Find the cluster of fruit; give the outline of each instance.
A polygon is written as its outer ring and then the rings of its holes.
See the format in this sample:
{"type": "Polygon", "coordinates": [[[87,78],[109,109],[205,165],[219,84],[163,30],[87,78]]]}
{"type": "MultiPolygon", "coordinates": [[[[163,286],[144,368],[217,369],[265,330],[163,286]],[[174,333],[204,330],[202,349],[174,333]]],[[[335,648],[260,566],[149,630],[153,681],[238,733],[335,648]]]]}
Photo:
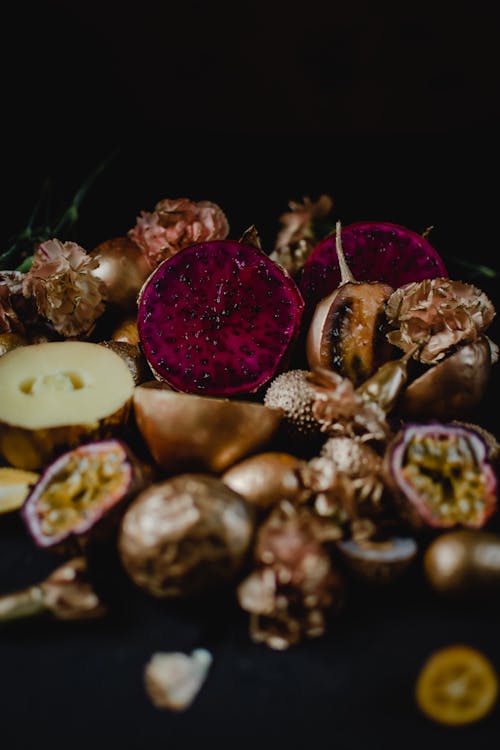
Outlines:
{"type": "MultiPolygon", "coordinates": [[[[49,322],[64,320],[45,308],[44,337],[7,331],[0,338],[0,454],[7,465],[0,469],[2,510],[18,509],[36,545],[70,555],[85,555],[92,545],[115,544],[123,569],[136,584],[156,597],[191,596],[228,581],[236,582],[238,602],[251,614],[251,637],[279,650],[322,633],[344,599],[344,588],[351,574],[386,583],[401,575],[436,533],[455,527],[481,529],[496,509],[497,484],[494,466],[500,451],[494,436],[468,421],[484,395],[499,350],[485,333],[496,312],[486,294],[471,284],[449,279],[442,259],[426,238],[398,225],[376,222],[339,226],[316,244],[310,241],[310,224],[292,240],[302,251],[300,264],[291,244],[285,250],[295,260],[290,272],[263,250],[253,227],[238,241],[223,239],[196,240],[198,230],[176,214],[176,237],[187,236],[186,245],[174,247],[159,214],[143,215],[134,234],[104,243],[92,253],[92,272],[103,287],[103,311],[81,335],[64,335],[49,322]],[[154,242],[155,253],[139,253],[139,242],[154,242]],[[159,245],[171,241],[166,257],[159,245]]],[[[0,617],[6,619],[43,609],[65,619],[101,615],[104,609],[85,574],[84,558],[78,556],[38,587],[0,600],[0,617]]],[[[14,280],[42,300],[43,259],[36,255],[29,282],[14,280]]],[[[443,585],[438,553],[427,566],[443,585]]],[[[15,311],[13,279],[8,290],[15,311]]],[[[218,214],[221,232],[229,230],[218,214]]]]}

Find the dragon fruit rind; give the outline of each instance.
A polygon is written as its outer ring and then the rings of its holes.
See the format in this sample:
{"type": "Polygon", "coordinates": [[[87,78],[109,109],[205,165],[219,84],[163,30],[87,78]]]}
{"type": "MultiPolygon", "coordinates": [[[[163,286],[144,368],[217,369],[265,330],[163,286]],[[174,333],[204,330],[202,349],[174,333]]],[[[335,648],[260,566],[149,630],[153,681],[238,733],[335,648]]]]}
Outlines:
{"type": "MultiPolygon", "coordinates": [[[[445,277],[449,276],[443,261],[438,253],[423,236],[402,226],[387,222],[370,222],[366,221],[343,226],[341,233],[343,250],[349,267],[357,281],[379,281],[387,283],[394,289],[414,281],[420,281],[426,278],[445,277]]],[[[341,278],[335,243],[335,233],[322,240],[313,251],[303,269],[300,285],[306,304],[313,308],[322,299],[328,295],[339,285],[341,278]]]]}
{"type": "Polygon", "coordinates": [[[142,349],[156,377],[177,390],[204,395],[227,396],[255,392],[284,367],[299,332],[304,303],[296,284],[286,271],[272,261],[261,251],[234,241],[212,241],[190,246],[159,265],[144,285],[139,298],[137,323],[142,349]]]}

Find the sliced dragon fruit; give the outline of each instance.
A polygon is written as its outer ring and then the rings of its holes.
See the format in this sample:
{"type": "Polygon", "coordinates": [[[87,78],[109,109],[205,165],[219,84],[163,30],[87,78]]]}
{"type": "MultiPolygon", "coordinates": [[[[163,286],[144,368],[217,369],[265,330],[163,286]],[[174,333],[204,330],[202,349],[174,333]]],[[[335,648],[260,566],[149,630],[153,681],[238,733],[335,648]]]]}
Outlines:
{"type": "Polygon", "coordinates": [[[204,395],[225,396],[254,392],[271,380],[278,370],[284,367],[299,332],[304,303],[300,292],[290,275],[258,249],[233,241],[212,241],[188,247],[161,264],[148,279],[140,294],[137,323],[142,349],[157,378],[166,382],[176,390],[204,395]]]}
{"type": "MultiPolygon", "coordinates": [[[[359,222],[343,227],[341,233],[343,250],[351,272],[358,281],[380,281],[385,282],[395,289],[405,284],[427,278],[444,277],[448,276],[443,260],[436,251],[423,236],[402,226],[387,222],[359,222]]],[[[339,285],[341,278],[335,243],[335,235],[332,234],[321,241],[313,251],[303,269],[300,284],[301,290],[307,305],[313,307],[322,299],[331,293],[339,285]]]]}

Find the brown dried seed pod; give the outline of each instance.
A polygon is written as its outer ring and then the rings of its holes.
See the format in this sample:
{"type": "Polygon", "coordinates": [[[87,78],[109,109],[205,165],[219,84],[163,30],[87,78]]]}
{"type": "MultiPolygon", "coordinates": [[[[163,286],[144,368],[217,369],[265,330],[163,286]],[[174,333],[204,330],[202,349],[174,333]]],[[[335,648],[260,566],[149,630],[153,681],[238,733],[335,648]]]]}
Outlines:
{"type": "Polygon", "coordinates": [[[264,399],[264,404],[269,407],[284,410],[284,423],[290,430],[291,434],[295,436],[307,437],[319,434],[320,426],[312,413],[312,408],[315,398],[315,391],[309,380],[310,371],[297,369],[285,372],[277,376],[271,383],[266,392],[264,399]]]}
{"type": "Polygon", "coordinates": [[[282,417],[282,412],[257,403],[179,393],[156,381],[136,387],[133,399],[134,411],[138,427],[155,461],[163,471],[207,470],[216,473],[222,472],[235,462],[269,444],[279,427],[282,417]]]}
{"type": "Polygon", "coordinates": [[[299,501],[305,493],[300,478],[300,471],[305,465],[305,461],[289,454],[277,452],[267,452],[250,457],[236,464],[223,474],[221,478],[226,485],[243,496],[251,504],[260,509],[266,509],[274,505],[281,500],[286,499],[293,501],[299,501]]]}
{"type": "Polygon", "coordinates": [[[341,283],[332,293],[320,301],[316,308],[307,334],[306,349],[307,359],[311,369],[322,368],[334,370],[347,377],[357,386],[371,376],[381,364],[391,358],[392,348],[380,333],[384,317],[384,305],[394,290],[383,282],[357,282],[348,267],[344,255],[341,242],[341,227],[338,221],[336,231],[336,247],[341,273],[341,283]]]}
{"type": "Polygon", "coordinates": [[[140,493],[123,517],[118,544],[120,556],[125,569],[135,583],[156,597],[176,597],[194,594],[232,579],[241,567],[252,539],[254,528],[254,513],[244,499],[216,478],[208,475],[184,474],[154,485],[140,493]]]}
{"type": "Polygon", "coordinates": [[[484,338],[475,342],[461,346],[457,351],[431,368],[407,386],[399,403],[398,412],[406,419],[431,419],[450,420],[469,416],[481,401],[488,385],[491,371],[490,347],[484,338]]]}

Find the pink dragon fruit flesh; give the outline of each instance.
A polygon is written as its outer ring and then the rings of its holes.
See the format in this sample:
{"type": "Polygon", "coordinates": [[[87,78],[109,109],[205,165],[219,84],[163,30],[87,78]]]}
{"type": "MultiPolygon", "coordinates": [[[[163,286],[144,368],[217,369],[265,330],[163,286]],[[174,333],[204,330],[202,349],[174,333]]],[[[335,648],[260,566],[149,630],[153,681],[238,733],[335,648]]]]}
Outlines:
{"type": "Polygon", "coordinates": [[[301,294],[291,276],[259,250],[234,241],[210,241],[190,246],[162,263],[147,280],[140,294],[137,321],[142,349],[157,378],[180,391],[215,396],[227,396],[255,392],[285,366],[299,331],[304,304],[301,294]]]}
{"type": "MultiPolygon", "coordinates": [[[[448,276],[443,260],[436,251],[423,236],[402,226],[387,222],[358,222],[343,227],[341,233],[343,250],[350,270],[357,281],[383,281],[395,289],[405,284],[427,278],[444,277],[448,276]]],[[[321,241],[315,248],[303,268],[300,285],[307,306],[313,309],[318,302],[329,294],[339,285],[341,278],[335,243],[335,233],[321,241]]]]}

